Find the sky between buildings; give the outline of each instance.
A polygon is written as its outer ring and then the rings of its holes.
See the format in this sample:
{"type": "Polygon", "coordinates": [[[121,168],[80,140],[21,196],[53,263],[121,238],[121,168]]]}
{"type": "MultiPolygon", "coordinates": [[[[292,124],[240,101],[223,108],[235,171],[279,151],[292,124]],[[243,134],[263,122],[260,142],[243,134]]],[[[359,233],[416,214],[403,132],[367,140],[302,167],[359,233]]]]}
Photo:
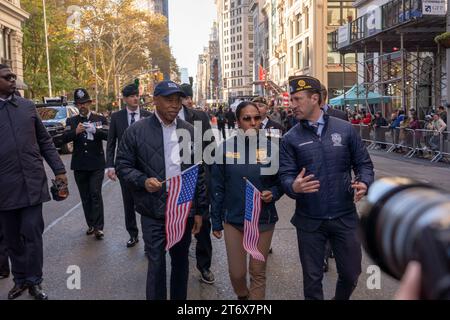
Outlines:
{"type": "Polygon", "coordinates": [[[214,20],[216,20],[216,8],[213,0],[169,0],[169,17],[170,39],[170,44],[173,54],[177,61],[179,68],[188,68],[189,76],[195,77],[197,70],[198,55],[202,53],[204,47],[208,45],[209,37],[214,20]]]}

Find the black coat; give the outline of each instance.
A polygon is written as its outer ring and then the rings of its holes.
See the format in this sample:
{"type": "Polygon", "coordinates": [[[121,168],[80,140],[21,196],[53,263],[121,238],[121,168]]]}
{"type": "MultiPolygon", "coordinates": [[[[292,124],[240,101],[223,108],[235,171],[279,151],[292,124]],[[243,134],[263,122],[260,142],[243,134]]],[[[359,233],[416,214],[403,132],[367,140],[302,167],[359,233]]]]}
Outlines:
{"type": "Polygon", "coordinates": [[[0,148],[0,211],[12,210],[37,205],[50,200],[46,174],[43,163],[43,157],[56,175],[65,173],[66,171],[52,140],[37,113],[34,103],[28,100],[15,96],[12,101],[0,101],[0,135],[1,139],[0,148]]]}
{"type": "Polygon", "coordinates": [[[269,118],[268,117],[268,121],[264,129],[276,129],[282,131],[280,132],[284,132],[284,129],[282,125],[274,121],[269,118]]]}
{"type": "Polygon", "coordinates": [[[329,106],[326,113],[330,116],[341,119],[348,122],[349,121],[348,118],[347,113],[338,109],[335,109],[330,106],[329,106]]]}
{"type": "MultiPolygon", "coordinates": [[[[160,181],[166,181],[163,133],[161,125],[157,117],[153,115],[148,118],[138,122],[125,131],[118,149],[116,160],[116,169],[119,178],[130,186],[137,212],[142,215],[151,217],[157,219],[164,220],[167,196],[166,185],[158,192],[152,193],[148,193],[145,188],[145,181],[150,177],[156,178],[160,181]]],[[[191,210],[191,215],[203,215],[207,212],[209,204],[207,200],[203,167],[200,167],[196,190],[195,200],[191,210]]],[[[183,129],[188,130],[191,136],[191,142],[194,142],[194,127],[187,122],[179,119],[177,121],[177,129],[183,129]]],[[[181,163],[181,171],[186,170],[194,164],[194,160],[193,153],[191,153],[191,164],[181,163]]],[[[180,154],[183,148],[180,145],[180,154]]]]}
{"type": "MultiPolygon", "coordinates": [[[[128,122],[128,114],[127,109],[123,109],[112,114],[109,127],[106,152],[106,168],[115,168],[115,162],[116,146],[119,145],[124,132],[129,127],[128,122]]],[[[148,111],[141,109],[140,112],[140,121],[148,117],[153,114],[148,111]]]]}
{"type": "Polygon", "coordinates": [[[100,115],[91,113],[88,121],[102,124],[101,128],[98,127],[94,135],[94,140],[88,140],[86,132],[76,135],[76,129],[79,123],[83,123],[84,122],[83,118],[79,115],[66,119],[66,130],[63,137],[64,143],[67,143],[73,141],[74,145],[71,166],[71,170],[88,171],[94,171],[106,168],[105,167],[105,158],[103,146],[103,140],[107,140],[108,132],[108,126],[106,118],[100,115]]]}

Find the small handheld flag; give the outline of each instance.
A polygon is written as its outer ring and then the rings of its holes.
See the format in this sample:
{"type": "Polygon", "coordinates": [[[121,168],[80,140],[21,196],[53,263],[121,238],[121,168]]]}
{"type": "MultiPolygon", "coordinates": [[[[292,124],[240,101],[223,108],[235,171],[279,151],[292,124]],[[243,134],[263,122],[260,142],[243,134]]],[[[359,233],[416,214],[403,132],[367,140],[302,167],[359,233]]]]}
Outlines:
{"type": "Polygon", "coordinates": [[[199,168],[199,164],[191,167],[183,172],[179,175],[171,178],[166,181],[169,183],[168,191],[165,215],[166,219],[166,251],[168,250],[181,240],[184,234],[188,217],[194,197],[197,183],[199,168]]]}
{"type": "Polygon", "coordinates": [[[243,244],[244,248],[253,258],[261,261],[265,261],[263,254],[259,251],[257,247],[259,240],[259,219],[261,208],[261,193],[251,182],[246,179],[246,204],[245,208],[244,231],[244,235],[243,244]]]}

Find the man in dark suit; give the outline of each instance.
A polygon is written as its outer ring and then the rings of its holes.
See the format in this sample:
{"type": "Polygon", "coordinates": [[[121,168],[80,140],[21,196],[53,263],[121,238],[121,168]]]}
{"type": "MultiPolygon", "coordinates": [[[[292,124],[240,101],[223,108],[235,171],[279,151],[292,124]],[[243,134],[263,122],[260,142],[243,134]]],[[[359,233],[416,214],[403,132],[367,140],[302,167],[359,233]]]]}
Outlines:
{"type": "MultiPolygon", "coordinates": [[[[109,127],[107,148],[106,159],[107,175],[109,179],[116,181],[117,179],[115,168],[115,164],[116,146],[118,146],[126,129],[134,123],[150,116],[151,113],[139,107],[139,90],[134,84],[130,84],[121,91],[126,104],[126,108],[112,114],[109,127]]],[[[138,241],[138,232],[139,232],[136,221],[135,207],[131,192],[124,182],[120,180],[125,214],[125,225],[130,237],[127,243],[128,248],[135,246],[138,241]]]]}
{"type": "Polygon", "coordinates": [[[284,129],[282,125],[270,119],[267,115],[269,108],[269,106],[267,100],[263,97],[257,97],[252,100],[252,102],[256,104],[259,110],[261,117],[262,120],[261,125],[261,129],[266,129],[269,135],[274,134],[278,135],[280,138],[284,131],[284,129]]]}
{"type": "MultiPolygon", "coordinates": [[[[195,235],[197,241],[196,250],[197,269],[198,269],[201,275],[201,280],[208,284],[213,284],[215,280],[214,274],[210,271],[212,256],[211,229],[211,225],[209,207],[209,196],[208,199],[208,209],[203,216],[202,226],[199,233],[195,235]]],[[[193,125],[196,130],[201,122],[201,126],[202,138],[206,132],[211,130],[211,126],[208,115],[202,111],[193,109],[193,92],[192,87],[188,84],[182,84],[181,87],[186,97],[182,98],[182,108],[179,113],[179,118],[188,122],[193,125]]],[[[205,175],[207,186],[206,190],[208,193],[210,181],[210,167],[205,165],[205,175]]],[[[215,144],[214,135],[210,141],[206,141],[202,140],[202,152],[211,144],[215,144]]]]}
{"type": "Polygon", "coordinates": [[[327,88],[322,84],[321,86],[322,104],[321,108],[323,109],[325,113],[333,117],[341,119],[348,122],[348,116],[346,112],[333,108],[332,106],[327,104],[328,94],[327,88]]]}
{"type": "Polygon", "coordinates": [[[10,270],[6,242],[5,242],[2,230],[2,226],[0,222],[0,279],[8,278],[10,274],[10,270]]]}
{"type": "Polygon", "coordinates": [[[105,163],[105,159],[103,145],[103,140],[107,140],[108,127],[106,118],[100,115],[92,113],[90,109],[92,102],[87,91],[81,88],[74,91],[74,101],[80,112],[80,114],[66,120],[66,129],[63,139],[65,143],[73,141],[74,147],[71,164],[71,169],[74,170],[74,177],[79,190],[86,221],[88,226],[87,235],[95,234],[95,237],[99,240],[103,239],[104,235],[103,231],[104,223],[104,212],[102,194],[102,184],[104,175],[105,163]]]}
{"type": "Polygon", "coordinates": [[[43,157],[52,170],[58,183],[67,185],[66,171],[52,140],[40,118],[33,102],[22,98],[15,95],[17,77],[7,65],[0,64],[0,135],[1,139],[0,156],[0,218],[1,238],[0,268],[9,273],[8,259],[4,255],[6,246],[11,263],[11,269],[15,286],[8,292],[8,299],[14,299],[18,297],[26,290],[37,300],[45,300],[49,298],[41,287],[43,272],[43,240],[44,222],[42,212],[43,203],[50,200],[46,174],[43,162],[43,157]]]}

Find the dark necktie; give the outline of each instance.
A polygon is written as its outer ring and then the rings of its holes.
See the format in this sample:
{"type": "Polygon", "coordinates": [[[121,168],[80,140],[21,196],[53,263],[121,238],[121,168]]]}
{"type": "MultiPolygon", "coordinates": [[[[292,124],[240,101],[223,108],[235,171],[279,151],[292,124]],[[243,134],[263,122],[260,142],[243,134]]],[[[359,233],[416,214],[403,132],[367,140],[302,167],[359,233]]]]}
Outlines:
{"type": "Polygon", "coordinates": [[[136,113],[134,112],[131,113],[131,118],[130,125],[133,125],[135,122],[135,117],[136,113]]]}
{"type": "Polygon", "coordinates": [[[319,126],[320,124],[318,123],[314,123],[311,125],[314,130],[315,134],[318,135],[319,135],[319,126]]]}

